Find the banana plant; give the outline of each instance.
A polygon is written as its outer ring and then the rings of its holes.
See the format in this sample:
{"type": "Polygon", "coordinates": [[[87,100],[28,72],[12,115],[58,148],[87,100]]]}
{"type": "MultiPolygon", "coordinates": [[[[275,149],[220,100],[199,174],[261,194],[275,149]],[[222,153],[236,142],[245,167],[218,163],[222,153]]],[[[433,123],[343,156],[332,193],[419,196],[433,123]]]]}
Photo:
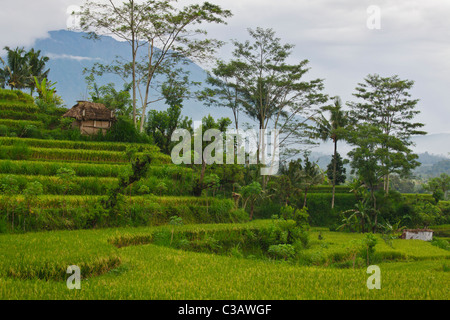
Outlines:
{"type": "Polygon", "coordinates": [[[348,227],[351,229],[356,228],[359,224],[360,228],[360,232],[364,233],[372,227],[371,214],[373,210],[367,203],[367,198],[359,201],[355,205],[355,209],[352,209],[345,211],[342,213],[344,217],[342,220],[343,224],[337,228],[342,229],[348,227]],[[345,216],[350,213],[350,216],[345,216]]]}
{"type": "Polygon", "coordinates": [[[39,98],[43,100],[47,103],[54,103],[57,98],[55,94],[56,90],[55,89],[56,82],[54,83],[50,81],[45,78],[40,82],[38,81],[37,77],[34,77],[36,89],[39,95],[39,98]]]}
{"type": "Polygon", "coordinates": [[[391,222],[387,221],[385,223],[380,225],[382,230],[382,237],[386,244],[390,246],[391,247],[393,247],[392,241],[393,239],[397,239],[401,233],[403,229],[406,229],[406,226],[400,226],[405,218],[409,218],[409,216],[404,216],[404,218],[399,220],[398,222],[394,224],[390,224],[390,223],[391,222]]]}

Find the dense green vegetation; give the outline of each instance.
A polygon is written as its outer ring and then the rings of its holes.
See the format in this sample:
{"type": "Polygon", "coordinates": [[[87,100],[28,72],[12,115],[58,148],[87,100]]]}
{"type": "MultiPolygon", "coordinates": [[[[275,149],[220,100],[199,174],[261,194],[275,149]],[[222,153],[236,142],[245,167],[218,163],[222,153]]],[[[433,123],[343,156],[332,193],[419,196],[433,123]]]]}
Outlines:
{"type": "MultiPolygon", "coordinates": [[[[65,110],[45,67],[48,57],[40,57],[40,51],[6,48],[8,56],[0,73],[0,163],[0,299],[56,298],[103,299],[448,299],[448,276],[450,208],[448,197],[450,178],[445,174],[429,180],[423,187],[429,194],[400,193],[391,188],[409,177],[419,163],[411,148],[411,135],[426,134],[419,130],[424,124],[414,122],[418,100],[410,98],[414,81],[371,74],[358,84],[353,95],[358,100],[346,102],[351,111],[344,111],[342,100],[325,94],[323,78],[305,81],[303,77],[309,70],[308,60],[292,61],[294,45],[282,43],[273,30],[260,28],[248,30],[249,41],[233,41],[234,50],[230,61],[218,60],[201,92],[194,92],[188,73],[177,67],[191,58],[210,59],[223,42],[213,39],[197,40],[191,37],[190,26],[202,23],[223,23],[232,13],[214,4],[192,5],[179,9],[163,1],[124,2],[119,8],[137,20],[139,27],[125,19],[114,6],[90,2],[81,7],[82,30],[108,29],[132,47],[130,61],[118,59],[111,65],[95,64],[86,77],[92,100],[104,105],[118,117],[107,133],[87,137],[72,127],[72,119],[61,118],[65,110]],[[260,136],[254,141],[258,165],[251,163],[248,150],[241,164],[220,164],[231,152],[210,147],[226,141],[225,133],[232,128],[240,129],[239,112],[245,113],[261,129],[278,129],[281,160],[278,175],[262,175],[261,152],[265,151],[260,136]],[[204,116],[201,128],[194,128],[192,120],[182,116],[183,100],[194,96],[207,105],[229,108],[234,119],[204,116]],[[319,140],[334,142],[333,156],[326,172],[310,159],[306,147],[319,140]],[[176,129],[184,129],[187,135],[202,135],[199,144],[193,136],[186,137],[186,145],[193,147],[183,157],[184,162],[176,165],[171,154],[178,141],[172,138],[176,129]],[[434,241],[401,240],[399,236],[405,228],[434,228],[434,241]],[[81,268],[83,291],[69,291],[65,284],[67,266],[74,264],[81,268]],[[382,268],[383,290],[368,290],[366,267],[375,264],[382,268]],[[130,81],[118,92],[113,84],[98,86],[94,79],[106,73],[120,74],[130,81]],[[346,141],[352,148],[346,161],[338,153],[339,141],[346,141]],[[153,101],[165,100],[168,110],[145,110],[153,101]],[[141,62],[136,60],[136,51],[145,46],[149,53],[141,62]],[[348,160],[355,180],[347,181],[344,165],[348,160]],[[152,97],[151,83],[160,89],[161,97],[152,97]],[[164,81],[154,82],[155,75],[163,77],[164,81]],[[160,14],[146,15],[153,8],[160,14]],[[208,161],[206,149],[215,161],[208,161]]],[[[240,147],[233,139],[231,148],[237,152],[240,147]]]]}
{"type": "MultiPolygon", "coordinates": [[[[222,219],[199,218],[205,209],[208,213],[222,210],[238,212],[230,216],[229,221],[242,220],[242,209],[257,218],[269,218],[274,214],[278,214],[287,203],[299,209],[307,206],[310,224],[337,229],[346,218],[343,213],[353,209],[362,194],[354,193],[354,187],[346,184],[333,186],[333,179],[326,185],[320,184],[324,177],[306,157],[304,165],[299,161],[290,163],[288,168],[282,170],[282,175],[262,182],[263,187],[249,194],[251,182],[255,181],[257,168],[245,168],[237,165],[221,167],[216,165],[186,166],[168,165],[171,161],[169,157],[158,152],[158,147],[151,144],[76,140],[55,140],[18,137],[0,137],[0,191],[7,196],[1,197],[1,208],[7,213],[2,222],[2,230],[27,230],[27,226],[21,221],[32,212],[36,215],[34,224],[28,223],[30,230],[72,228],[84,228],[119,225],[149,225],[148,219],[159,224],[169,221],[170,216],[178,215],[192,222],[227,221],[222,219]],[[121,223],[112,215],[99,209],[102,196],[106,196],[113,185],[118,183],[122,176],[131,174],[130,160],[144,154],[151,154],[153,164],[147,169],[147,173],[124,191],[124,203],[142,197],[148,197],[146,201],[139,202],[139,207],[126,205],[121,223]],[[206,207],[195,208],[198,203],[186,201],[187,209],[172,210],[171,207],[155,208],[160,204],[151,196],[179,196],[206,195],[222,198],[226,204],[232,192],[239,192],[241,198],[233,206],[224,204],[225,209],[218,209],[214,201],[206,201],[206,207]],[[39,183],[39,193],[30,205],[25,201],[27,189],[34,183],[39,183]],[[59,173],[67,169],[71,172],[70,179],[59,173]],[[214,184],[208,185],[212,177],[218,177],[214,184]],[[11,209],[16,213],[13,227],[11,209]],[[62,197],[50,200],[52,195],[62,197]],[[84,196],[83,200],[72,196],[84,196]],[[156,215],[162,218],[149,218],[156,215]],[[192,218],[192,213],[198,218],[192,218]]],[[[379,193],[380,225],[398,223],[410,227],[422,227],[430,224],[448,223],[448,207],[434,205],[433,197],[426,195],[393,195],[388,198],[379,193]],[[428,213],[418,212],[426,209],[428,213]]],[[[32,98],[22,92],[3,90],[4,100],[0,104],[6,106],[9,102],[28,103],[27,114],[41,115],[39,107],[32,103],[32,98]]],[[[18,119],[6,119],[2,121],[7,133],[11,128],[31,126],[39,131],[38,127],[18,119]]],[[[229,123],[226,119],[223,126],[212,119],[204,119],[206,128],[216,125],[221,130],[225,130],[229,123]]],[[[360,223],[355,220],[354,225],[360,223]]]]}

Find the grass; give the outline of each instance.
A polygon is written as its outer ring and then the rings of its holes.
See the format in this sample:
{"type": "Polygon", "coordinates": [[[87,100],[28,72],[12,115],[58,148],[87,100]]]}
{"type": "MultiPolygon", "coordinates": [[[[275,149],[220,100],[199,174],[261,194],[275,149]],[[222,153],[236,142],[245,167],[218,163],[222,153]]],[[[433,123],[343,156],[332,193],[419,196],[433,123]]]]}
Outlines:
{"type": "Polygon", "coordinates": [[[24,279],[30,279],[37,278],[45,280],[53,279],[56,280],[64,279],[67,266],[74,264],[79,264],[80,268],[89,276],[101,273],[120,264],[120,259],[116,250],[100,237],[98,236],[98,232],[89,232],[81,231],[76,234],[68,234],[63,232],[31,233],[19,235],[0,235],[0,273],[1,277],[8,277],[24,279]]]}
{"type": "MultiPolygon", "coordinates": [[[[129,161],[125,153],[126,152],[100,150],[78,149],[69,149],[45,148],[29,147],[30,153],[31,154],[29,159],[40,160],[79,161],[99,162],[106,163],[126,163],[129,161]]],[[[164,164],[171,163],[171,158],[168,156],[155,151],[153,154],[153,163],[164,164]]],[[[15,146],[5,145],[7,146],[1,146],[3,151],[7,152],[10,150],[14,150],[15,146]]]]}
{"type": "Polygon", "coordinates": [[[8,175],[0,174],[0,181],[6,177],[10,177],[16,180],[20,192],[23,192],[29,182],[37,181],[43,185],[43,194],[58,194],[62,195],[65,194],[88,195],[105,195],[109,186],[117,184],[118,178],[100,177],[76,177],[72,180],[70,188],[66,191],[64,184],[65,181],[56,176],[23,175],[8,175]]]}
{"type": "MultiPolygon", "coordinates": [[[[209,197],[179,196],[181,197],[171,196],[140,196],[126,197],[126,201],[131,204],[159,203],[160,204],[186,205],[205,206],[224,201],[220,199],[209,197]]],[[[68,195],[64,196],[60,195],[42,195],[38,197],[37,202],[40,208],[50,208],[60,206],[61,201],[65,201],[68,206],[83,206],[94,201],[98,201],[102,196],[88,195],[68,195]]],[[[24,201],[24,196],[20,195],[8,196],[0,195],[0,199],[4,199],[6,196],[9,199],[14,199],[18,202],[24,201]]]]}
{"type": "MultiPolygon", "coordinates": [[[[59,168],[64,167],[73,169],[78,177],[117,177],[122,171],[129,170],[130,164],[93,163],[89,163],[53,161],[31,161],[23,160],[19,161],[11,160],[0,160],[0,174],[26,175],[55,176],[59,168]]],[[[148,176],[154,176],[160,178],[174,178],[181,179],[182,176],[192,173],[193,169],[174,165],[167,165],[161,166],[159,165],[149,166],[148,176]]]]}
{"type": "MultiPolygon", "coordinates": [[[[3,179],[8,177],[14,179],[17,183],[18,189],[21,194],[28,183],[37,181],[43,185],[43,194],[48,195],[103,195],[107,194],[108,190],[111,186],[117,185],[119,178],[109,177],[95,177],[91,176],[85,177],[74,177],[71,181],[69,186],[65,186],[65,181],[56,176],[24,175],[10,175],[0,174],[0,186],[3,179]]],[[[174,181],[169,178],[150,177],[142,179],[139,183],[134,184],[127,190],[127,194],[135,196],[141,195],[139,188],[143,185],[148,186],[148,193],[159,194],[157,187],[158,183],[164,182],[168,188],[163,195],[172,195],[176,196],[185,195],[189,195],[190,188],[184,191],[179,188],[183,185],[178,181],[174,181]]]]}
{"type": "Polygon", "coordinates": [[[39,108],[35,104],[18,101],[7,101],[4,100],[0,101],[0,110],[9,110],[13,111],[20,112],[34,113],[39,111],[39,108]]]}
{"type": "Polygon", "coordinates": [[[0,174],[40,175],[45,176],[55,176],[61,167],[65,167],[73,169],[78,177],[117,177],[120,172],[127,169],[127,165],[122,164],[122,165],[113,164],[97,163],[61,162],[55,161],[28,161],[0,160],[0,174]]]}
{"type": "MultiPolygon", "coordinates": [[[[250,299],[449,299],[449,277],[443,266],[446,260],[437,259],[436,253],[441,251],[429,251],[433,248],[429,243],[401,240],[393,246],[409,257],[421,257],[420,261],[408,260],[404,262],[380,263],[382,286],[381,290],[368,290],[366,286],[367,275],[365,268],[343,269],[324,267],[299,266],[284,262],[271,260],[254,260],[209,254],[183,251],[152,244],[142,244],[138,241],[120,249],[112,245],[116,239],[143,239],[163,230],[170,231],[172,226],[163,227],[127,228],[81,231],[68,231],[0,236],[0,299],[250,299]],[[81,264],[84,277],[81,290],[68,290],[62,276],[69,264],[81,264]]],[[[268,221],[257,221],[246,224],[238,225],[193,225],[173,227],[178,232],[198,232],[245,228],[258,228],[267,226],[268,221]]],[[[337,246],[345,243],[359,235],[321,231],[325,240],[337,246]]],[[[384,245],[380,241],[376,250],[385,250],[384,245]]]]}
{"type": "Polygon", "coordinates": [[[0,125],[4,125],[8,127],[18,129],[18,128],[22,128],[26,126],[34,126],[38,128],[43,128],[44,124],[40,121],[22,120],[2,119],[0,119],[0,125]]]}
{"type": "Polygon", "coordinates": [[[0,144],[6,146],[13,145],[18,142],[24,143],[30,147],[43,148],[68,149],[82,149],[87,150],[110,151],[124,152],[129,148],[136,148],[140,152],[146,151],[151,152],[155,152],[160,151],[158,147],[154,145],[148,144],[128,143],[106,142],[73,141],[67,140],[54,140],[36,139],[26,138],[28,139],[5,137],[0,137],[0,144]]]}
{"type": "Polygon", "coordinates": [[[428,228],[434,231],[434,236],[450,238],[450,224],[446,224],[448,225],[431,226],[428,228]]]}

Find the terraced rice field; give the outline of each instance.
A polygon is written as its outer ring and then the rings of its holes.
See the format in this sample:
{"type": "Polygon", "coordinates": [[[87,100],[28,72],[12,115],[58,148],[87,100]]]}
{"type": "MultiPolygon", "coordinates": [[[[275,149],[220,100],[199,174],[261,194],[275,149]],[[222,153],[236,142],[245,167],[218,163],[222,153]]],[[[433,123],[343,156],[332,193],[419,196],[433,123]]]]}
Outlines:
{"type": "MultiPolygon", "coordinates": [[[[443,268],[449,262],[450,252],[434,247],[429,243],[410,240],[395,240],[392,249],[380,240],[375,249],[382,258],[378,264],[381,271],[381,290],[368,290],[366,286],[368,275],[365,268],[338,268],[328,265],[306,266],[284,261],[246,257],[236,257],[229,253],[217,254],[182,250],[155,243],[158,234],[169,233],[174,229],[175,234],[233,232],[266,228],[271,221],[256,221],[245,224],[226,224],[149,227],[145,228],[126,228],[95,230],[64,231],[0,236],[0,299],[246,299],[449,299],[450,274],[443,268]],[[74,264],[80,266],[83,278],[80,290],[69,290],[66,285],[66,267],[74,264]]],[[[339,252],[344,252],[347,245],[358,236],[321,230],[324,239],[328,244],[327,250],[315,242],[306,254],[312,255],[319,251],[330,257],[339,252]]],[[[319,231],[313,231],[310,238],[315,238],[319,231]]]]}

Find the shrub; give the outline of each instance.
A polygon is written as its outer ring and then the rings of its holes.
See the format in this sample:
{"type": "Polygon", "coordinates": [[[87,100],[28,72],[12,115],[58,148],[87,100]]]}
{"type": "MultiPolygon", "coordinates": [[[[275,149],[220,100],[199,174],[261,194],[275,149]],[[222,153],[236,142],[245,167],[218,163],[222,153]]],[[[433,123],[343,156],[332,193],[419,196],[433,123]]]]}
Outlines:
{"type": "MultiPolygon", "coordinates": [[[[302,230],[296,229],[294,238],[296,239],[296,243],[301,245],[304,249],[308,248],[310,244],[310,236],[308,232],[304,230],[302,230]]],[[[297,244],[297,248],[301,248],[298,246],[297,244]]]]}
{"type": "Polygon", "coordinates": [[[363,239],[361,245],[360,253],[367,263],[367,266],[370,265],[371,261],[373,262],[373,260],[375,252],[375,246],[377,243],[377,239],[375,235],[371,233],[367,233],[363,239]]]}
{"type": "Polygon", "coordinates": [[[428,202],[421,202],[414,205],[414,215],[412,220],[415,227],[421,227],[419,226],[427,227],[435,223],[440,217],[442,212],[439,207],[428,202]]]}
{"type": "Polygon", "coordinates": [[[436,202],[437,204],[440,200],[444,200],[444,192],[442,190],[438,189],[433,191],[432,195],[436,202]]]}
{"type": "MultiPolygon", "coordinates": [[[[211,199],[213,204],[218,208],[218,202],[225,202],[221,209],[230,208],[230,212],[223,212],[219,215],[211,214],[211,206],[208,214],[205,205],[205,199],[182,197],[154,197],[150,196],[129,198],[125,197],[117,212],[107,212],[99,203],[102,197],[80,196],[53,196],[44,195],[37,197],[30,196],[30,203],[22,196],[16,196],[10,197],[0,196],[0,216],[4,215],[13,203],[18,207],[14,212],[16,219],[16,226],[22,226],[23,217],[28,216],[29,210],[38,214],[34,214],[33,224],[27,223],[26,231],[92,228],[128,226],[143,226],[167,224],[172,216],[179,216],[186,224],[205,223],[230,223],[240,219],[239,212],[232,212],[233,206],[229,204],[232,200],[221,200],[211,199]]],[[[30,187],[26,193],[33,194],[30,187]]],[[[28,182],[26,186],[32,184],[28,182]]]]}
{"type": "Polygon", "coordinates": [[[230,210],[230,220],[235,223],[241,223],[249,221],[249,215],[245,210],[241,209],[230,210]]]}
{"type": "Polygon", "coordinates": [[[150,138],[144,134],[141,134],[130,119],[125,117],[121,116],[113,125],[111,129],[105,135],[103,140],[107,141],[124,142],[147,143],[151,143],[150,138]]]}
{"type": "Polygon", "coordinates": [[[435,246],[445,250],[450,251],[450,244],[448,240],[442,239],[435,239],[431,241],[431,244],[435,246]]]}
{"type": "Polygon", "coordinates": [[[41,131],[34,125],[27,125],[23,127],[23,128],[20,135],[23,138],[38,138],[42,137],[41,131]]]}
{"type": "Polygon", "coordinates": [[[293,246],[289,244],[281,244],[277,245],[271,245],[268,250],[268,254],[273,257],[276,258],[281,258],[285,260],[289,260],[293,258],[295,255],[295,250],[293,246]]]}
{"type": "MultiPolygon", "coordinates": [[[[343,194],[345,193],[335,195],[335,206],[332,210],[331,205],[332,194],[320,193],[313,193],[308,195],[308,205],[307,205],[309,216],[309,221],[310,225],[315,226],[328,226],[339,223],[339,213],[348,210],[352,209],[356,203],[356,199],[354,194],[343,194]]],[[[297,206],[302,208],[302,201],[303,197],[301,195],[298,200],[297,206]]]]}
{"type": "Polygon", "coordinates": [[[243,258],[244,256],[240,248],[240,245],[238,244],[234,246],[233,246],[230,251],[230,255],[233,257],[238,258],[243,258]]]}
{"type": "Polygon", "coordinates": [[[149,194],[150,192],[150,188],[149,190],[148,186],[144,185],[141,185],[139,188],[138,192],[141,194],[149,194]]]}

